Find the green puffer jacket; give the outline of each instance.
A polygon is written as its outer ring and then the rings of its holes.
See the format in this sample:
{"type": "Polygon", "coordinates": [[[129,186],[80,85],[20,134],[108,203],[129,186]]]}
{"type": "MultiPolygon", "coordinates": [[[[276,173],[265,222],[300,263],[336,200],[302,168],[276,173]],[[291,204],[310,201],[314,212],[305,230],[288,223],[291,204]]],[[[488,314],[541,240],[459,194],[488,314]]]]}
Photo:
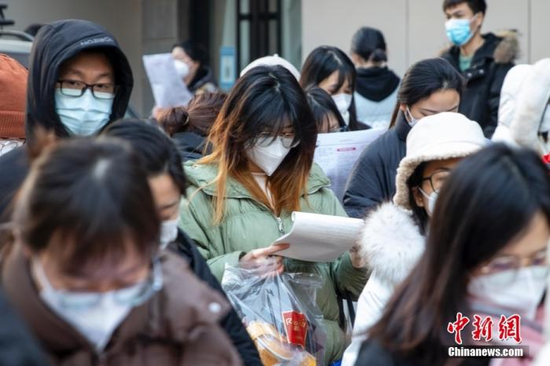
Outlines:
{"type": "MultiPolygon", "coordinates": [[[[227,201],[224,220],[220,225],[213,226],[212,222],[214,215],[213,198],[216,194],[214,186],[207,184],[216,178],[217,167],[212,165],[197,165],[193,161],[185,162],[185,172],[190,183],[187,193],[188,201],[183,202],[181,209],[181,227],[197,244],[201,252],[206,259],[214,275],[221,281],[226,263],[237,268],[240,257],[250,250],[267,247],[283,234],[291,229],[292,223],[290,213],[285,213],[279,219],[264,205],[255,200],[242,185],[234,180],[228,179],[227,186],[227,201]],[[203,190],[197,191],[201,186],[203,190]]],[[[324,315],[327,334],[327,343],[325,353],[326,364],[341,359],[345,346],[344,334],[338,325],[339,313],[336,291],[336,286],[340,291],[347,290],[355,299],[360,295],[368,277],[366,270],[354,269],[348,252],[332,263],[316,263],[285,259],[285,271],[291,273],[317,273],[326,281],[317,294],[317,303],[324,315]]],[[[308,203],[303,196],[301,202],[302,211],[330,215],[347,216],[336,197],[329,188],[330,182],[319,166],[314,165],[311,171],[307,187],[308,203]]]]}

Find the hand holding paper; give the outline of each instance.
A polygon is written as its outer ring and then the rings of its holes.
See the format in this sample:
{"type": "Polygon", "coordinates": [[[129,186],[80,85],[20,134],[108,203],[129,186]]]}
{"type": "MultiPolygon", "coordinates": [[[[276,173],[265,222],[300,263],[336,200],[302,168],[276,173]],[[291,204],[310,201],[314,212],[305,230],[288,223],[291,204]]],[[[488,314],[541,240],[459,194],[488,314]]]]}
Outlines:
{"type": "Polygon", "coordinates": [[[283,243],[287,243],[291,246],[287,249],[277,252],[277,255],[300,260],[314,262],[330,262],[335,260],[351,248],[357,242],[364,224],[364,220],[336,216],[297,212],[292,213],[293,226],[292,230],[287,234],[281,237],[274,242],[271,246],[283,243]]]}
{"type": "Polygon", "coordinates": [[[183,81],[178,75],[175,68],[173,58],[170,53],[162,54],[144,55],[143,60],[144,66],[151,85],[154,98],[157,107],[166,108],[180,106],[186,106],[192,98],[192,95],[183,81]]]}

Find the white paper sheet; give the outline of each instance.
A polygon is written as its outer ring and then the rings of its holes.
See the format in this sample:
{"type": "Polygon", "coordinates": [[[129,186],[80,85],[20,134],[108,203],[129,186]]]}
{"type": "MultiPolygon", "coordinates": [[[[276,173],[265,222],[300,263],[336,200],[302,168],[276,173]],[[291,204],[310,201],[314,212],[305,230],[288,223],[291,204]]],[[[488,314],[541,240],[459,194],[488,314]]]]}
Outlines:
{"type": "Polygon", "coordinates": [[[335,260],[352,247],[358,240],[362,229],[364,225],[364,221],[359,219],[317,214],[298,212],[292,212],[293,227],[290,232],[276,240],[272,245],[277,244],[286,243],[291,244],[289,248],[275,254],[290,258],[313,262],[330,262],[335,260]]]}
{"type": "Polygon", "coordinates": [[[331,188],[341,202],[342,200],[346,183],[350,173],[355,163],[364,149],[386,131],[385,129],[375,129],[371,130],[356,131],[337,133],[319,134],[318,137],[314,160],[320,166],[330,179],[332,184],[331,188]]]}
{"type": "Polygon", "coordinates": [[[163,54],[143,55],[143,61],[146,72],[151,85],[154,98],[157,107],[166,108],[180,106],[186,106],[192,98],[192,95],[183,81],[177,74],[174,64],[174,59],[170,53],[163,54]]]}

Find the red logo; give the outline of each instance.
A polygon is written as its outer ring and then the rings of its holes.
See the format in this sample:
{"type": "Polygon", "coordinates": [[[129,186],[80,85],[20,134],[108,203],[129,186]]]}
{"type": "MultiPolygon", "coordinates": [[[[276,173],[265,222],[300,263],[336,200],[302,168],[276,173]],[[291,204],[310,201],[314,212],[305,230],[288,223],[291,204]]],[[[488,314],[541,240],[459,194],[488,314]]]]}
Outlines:
{"type": "Polygon", "coordinates": [[[470,321],[468,317],[464,317],[461,312],[457,313],[456,321],[448,324],[447,331],[452,334],[454,333],[455,335],[455,342],[458,344],[462,344],[462,341],[461,332],[470,321]]]}
{"type": "Polygon", "coordinates": [[[512,337],[517,343],[521,343],[522,339],[520,331],[520,325],[521,319],[519,315],[515,314],[507,318],[502,314],[498,325],[499,329],[499,340],[506,340],[512,337]]]}
{"type": "MultiPolygon", "coordinates": [[[[501,341],[505,341],[511,338],[518,344],[522,342],[521,331],[521,317],[516,314],[507,317],[502,314],[498,322],[498,339],[501,341]]],[[[483,338],[486,342],[490,342],[493,338],[493,330],[494,320],[489,316],[483,318],[476,314],[472,323],[474,329],[472,332],[472,339],[475,341],[481,341],[483,338]]],[[[450,334],[455,334],[455,342],[460,345],[462,344],[462,338],[461,333],[470,321],[468,317],[459,312],[457,312],[456,321],[448,323],[447,330],[450,334]]]]}
{"type": "Polygon", "coordinates": [[[282,313],[283,320],[285,329],[287,336],[288,342],[292,344],[299,345],[305,348],[305,345],[307,336],[308,324],[306,316],[304,314],[294,311],[288,311],[282,313]]]}

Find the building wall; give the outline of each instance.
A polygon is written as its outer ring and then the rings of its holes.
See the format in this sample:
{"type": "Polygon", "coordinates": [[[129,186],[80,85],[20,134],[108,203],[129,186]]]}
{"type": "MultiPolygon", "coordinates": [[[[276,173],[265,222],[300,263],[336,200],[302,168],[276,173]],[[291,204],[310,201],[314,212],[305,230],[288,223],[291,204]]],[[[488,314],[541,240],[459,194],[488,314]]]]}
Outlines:
{"type": "MultiPolygon", "coordinates": [[[[402,75],[411,64],[422,59],[436,56],[448,45],[444,29],[445,18],[442,9],[442,0],[339,0],[302,0],[303,47],[302,52],[303,60],[316,47],[324,44],[335,45],[349,53],[351,37],[358,28],[366,25],[378,28],[385,34],[389,55],[389,65],[402,75]]],[[[492,31],[496,32],[508,29],[518,29],[521,50],[522,54],[518,62],[534,62],[545,57],[550,57],[550,44],[546,38],[550,31],[550,23],[547,18],[550,13],[550,0],[487,0],[488,11],[482,32],[492,31]]]]}

